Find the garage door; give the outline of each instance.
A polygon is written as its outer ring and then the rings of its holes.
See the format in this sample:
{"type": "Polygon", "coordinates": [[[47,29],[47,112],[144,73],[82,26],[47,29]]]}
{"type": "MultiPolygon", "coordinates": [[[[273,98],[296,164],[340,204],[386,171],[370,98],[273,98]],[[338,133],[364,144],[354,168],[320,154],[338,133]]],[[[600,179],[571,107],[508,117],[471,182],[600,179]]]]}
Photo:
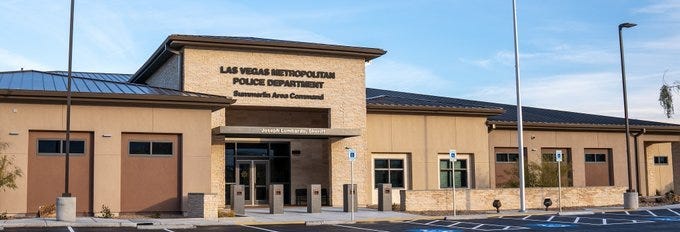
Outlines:
{"type": "MultiPolygon", "coordinates": [[[[28,181],[27,192],[27,212],[32,213],[37,213],[40,206],[45,206],[55,204],[57,197],[61,196],[64,191],[65,161],[65,132],[38,132],[30,131],[29,136],[28,166],[27,177],[28,181]]],[[[77,214],[84,215],[93,213],[92,200],[92,168],[93,164],[92,147],[92,133],[71,133],[70,151],[70,167],[69,190],[73,196],[77,198],[77,214]]]]}
{"type": "Polygon", "coordinates": [[[121,188],[121,212],[126,213],[155,212],[180,212],[181,189],[179,172],[180,162],[180,135],[158,134],[133,134],[127,133],[122,135],[121,188]]]}

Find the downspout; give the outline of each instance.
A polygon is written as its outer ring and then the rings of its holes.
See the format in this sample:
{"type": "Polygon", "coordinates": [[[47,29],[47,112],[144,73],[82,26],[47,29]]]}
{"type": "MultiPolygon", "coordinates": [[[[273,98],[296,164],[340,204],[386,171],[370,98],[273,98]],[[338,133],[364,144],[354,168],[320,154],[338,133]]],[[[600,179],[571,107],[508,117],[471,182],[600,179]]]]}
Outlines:
{"type": "Polygon", "coordinates": [[[639,194],[640,192],[640,178],[639,173],[640,171],[638,153],[638,137],[646,133],[646,129],[642,128],[639,132],[635,133],[633,133],[634,141],[634,145],[635,153],[634,151],[635,161],[635,168],[636,184],[636,188],[639,194]]]}

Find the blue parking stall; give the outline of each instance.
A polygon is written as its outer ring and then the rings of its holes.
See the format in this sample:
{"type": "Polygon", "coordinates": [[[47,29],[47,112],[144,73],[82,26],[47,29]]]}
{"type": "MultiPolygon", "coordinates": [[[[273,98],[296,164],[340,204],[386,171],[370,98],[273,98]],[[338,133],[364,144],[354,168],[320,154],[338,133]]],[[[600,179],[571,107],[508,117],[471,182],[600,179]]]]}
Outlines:
{"type": "Polygon", "coordinates": [[[579,225],[577,224],[586,225],[602,226],[611,225],[622,225],[629,224],[650,223],[655,222],[649,220],[633,218],[617,217],[601,217],[593,216],[595,217],[585,216],[570,216],[548,215],[529,215],[527,216],[501,217],[499,218],[503,219],[525,221],[537,222],[553,224],[555,223],[570,224],[579,225]]]}
{"type": "Polygon", "coordinates": [[[441,220],[416,220],[412,221],[406,221],[402,223],[417,225],[422,226],[426,226],[448,228],[468,230],[487,231],[496,231],[517,230],[521,230],[528,229],[527,227],[512,225],[494,224],[477,222],[473,221],[463,221],[441,220]]]}
{"type": "Polygon", "coordinates": [[[677,209],[663,209],[643,210],[623,211],[609,212],[605,212],[602,214],[611,215],[619,215],[630,216],[653,217],[680,217],[680,209],[675,208],[677,209]]]}

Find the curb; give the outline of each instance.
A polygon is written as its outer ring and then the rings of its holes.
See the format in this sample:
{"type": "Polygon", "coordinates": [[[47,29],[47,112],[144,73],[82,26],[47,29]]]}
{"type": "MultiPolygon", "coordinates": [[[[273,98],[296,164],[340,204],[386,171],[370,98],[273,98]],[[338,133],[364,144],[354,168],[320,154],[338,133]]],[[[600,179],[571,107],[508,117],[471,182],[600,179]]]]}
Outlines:
{"type": "Polygon", "coordinates": [[[596,213],[592,211],[565,211],[557,213],[557,215],[564,216],[581,215],[592,215],[596,213]]]}
{"type": "Polygon", "coordinates": [[[303,224],[306,226],[313,226],[326,225],[330,225],[347,224],[354,224],[357,222],[355,221],[336,221],[331,220],[327,221],[307,221],[303,224]]]}
{"type": "Polygon", "coordinates": [[[173,229],[194,229],[197,227],[196,226],[189,224],[176,224],[172,225],[140,225],[136,227],[139,230],[154,230],[173,229]]]}

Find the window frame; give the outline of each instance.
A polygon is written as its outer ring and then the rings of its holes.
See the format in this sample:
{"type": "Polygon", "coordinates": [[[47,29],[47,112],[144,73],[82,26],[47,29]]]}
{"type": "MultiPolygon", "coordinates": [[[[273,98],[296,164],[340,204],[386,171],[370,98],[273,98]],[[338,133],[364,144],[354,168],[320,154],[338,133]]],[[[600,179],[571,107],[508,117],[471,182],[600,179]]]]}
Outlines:
{"type": "MultiPolygon", "coordinates": [[[[41,156],[65,156],[65,147],[66,141],[65,139],[57,138],[37,138],[35,142],[35,151],[36,155],[41,156]],[[61,153],[46,153],[40,152],[40,142],[43,141],[59,141],[59,149],[61,153]]],[[[83,153],[75,153],[71,152],[70,151],[69,156],[84,156],[88,151],[87,140],[85,139],[70,139],[70,142],[83,142],[84,147],[83,149],[83,153]]]]}
{"type": "MultiPolygon", "coordinates": [[[[466,168],[464,170],[466,173],[466,182],[467,186],[463,186],[457,187],[459,186],[455,187],[458,188],[470,189],[471,187],[471,180],[472,182],[470,168],[471,170],[470,163],[470,157],[468,156],[464,156],[466,157],[461,157],[456,160],[459,161],[464,160],[466,164],[466,168]]],[[[446,158],[442,156],[440,156],[437,163],[438,174],[437,179],[438,177],[439,186],[438,184],[439,189],[452,189],[452,186],[446,187],[442,187],[441,178],[441,173],[443,170],[441,167],[440,162],[444,160],[450,164],[451,162],[449,158],[446,158]]],[[[448,172],[452,171],[452,169],[444,169],[444,170],[448,172]]],[[[463,171],[460,169],[454,169],[457,171],[463,171]]],[[[455,185],[455,175],[454,177],[454,181],[453,185],[455,185]]]]}
{"type": "Polygon", "coordinates": [[[375,176],[376,178],[376,171],[387,171],[388,175],[389,184],[391,184],[392,177],[392,171],[401,171],[402,179],[402,186],[398,187],[393,185],[392,188],[395,189],[406,189],[407,183],[406,185],[407,180],[406,171],[406,159],[399,157],[374,157],[372,165],[373,167],[373,183],[374,189],[378,189],[377,185],[382,183],[376,183],[375,176]],[[387,160],[387,168],[379,168],[375,167],[376,160],[387,160]],[[391,168],[391,160],[398,160],[402,162],[402,168],[391,168]]]}
{"type": "Polygon", "coordinates": [[[655,155],[653,158],[653,164],[656,165],[661,166],[665,166],[669,165],[668,155],[655,155]],[[665,162],[661,162],[661,158],[663,158],[665,162]]]}
{"type": "Polygon", "coordinates": [[[519,154],[518,153],[504,152],[496,152],[495,162],[498,163],[518,163],[519,158],[519,154]],[[498,155],[504,156],[506,159],[506,161],[499,161],[498,157],[500,156],[498,155]],[[515,156],[516,158],[513,162],[511,159],[510,156],[515,156]]]}
{"type": "Polygon", "coordinates": [[[608,155],[604,153],[587,153],[585,154],[584,155],[584,162],[586,163],[590,163],[599,164],[608,163],[608,155]],[[588,156],[591,155],[593,156],[593,160],[591,161],[588,160],[588,156]],[[599,160],[598,157],[604,157],[604,160],[599,160]]]}
{"type": "Polygon", "coordinates": [[[170,140],[128,140],[127,143],[127,152],[128,156],[147,157],[173,157],[176,153],[175,146],[175,142],[170,140]],[[154,143],[170,143],[172,147],[172,153],[170,154],[154,154],[153,149],[153,147],[154,143]],[[131,143],[149,143],[149,154],[132,154],[130,148],[131,150],[131,143]]]}

